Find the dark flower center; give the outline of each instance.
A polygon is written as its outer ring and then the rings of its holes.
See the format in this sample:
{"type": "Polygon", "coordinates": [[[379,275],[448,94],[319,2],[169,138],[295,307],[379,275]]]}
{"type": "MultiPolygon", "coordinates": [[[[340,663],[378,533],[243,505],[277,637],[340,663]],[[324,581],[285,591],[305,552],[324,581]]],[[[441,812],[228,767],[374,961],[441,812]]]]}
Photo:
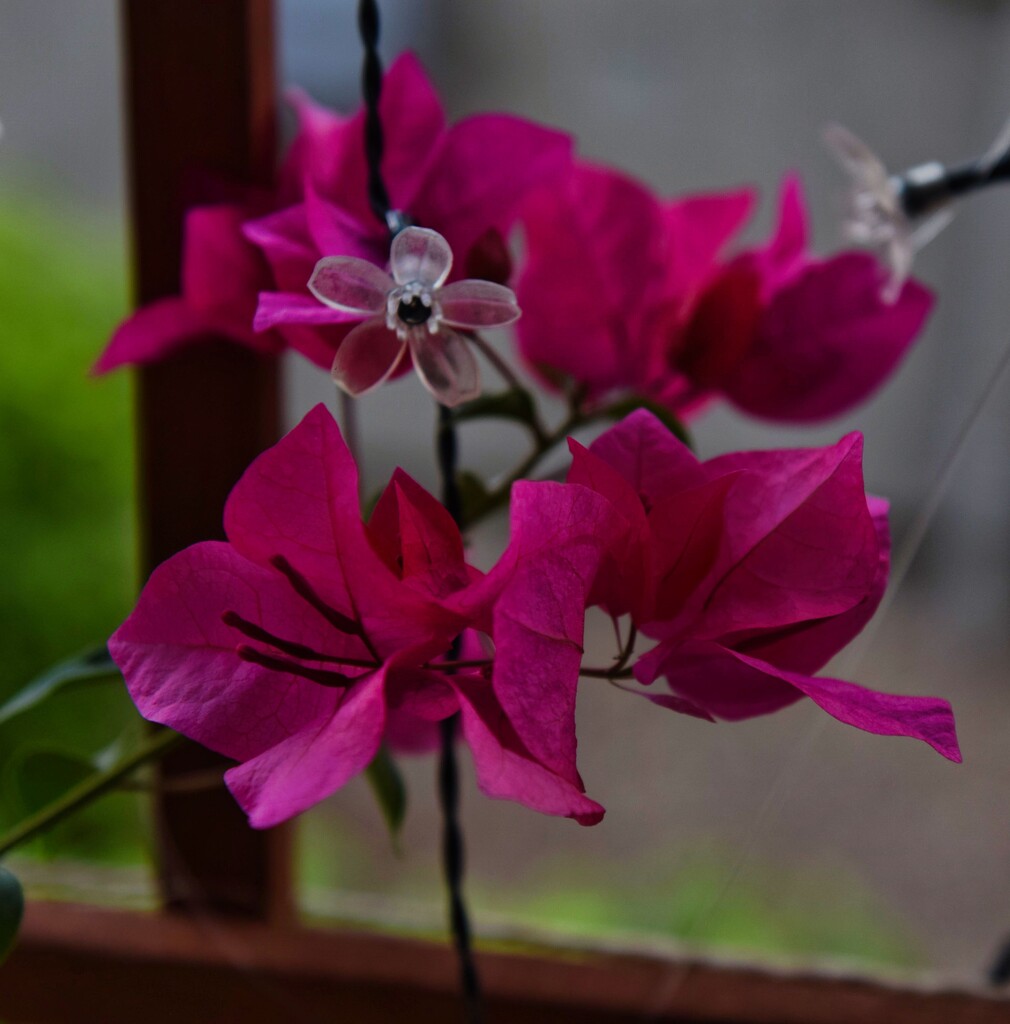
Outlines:
{"type": "Polygon", "coordinates": [[[424,304],[418,296],[414,296],[408,301],[400,300],[397,311],[397,317],[404,323],[410,326],[422,325],[432,316],[432,310],[430,306],[424,304]]]}

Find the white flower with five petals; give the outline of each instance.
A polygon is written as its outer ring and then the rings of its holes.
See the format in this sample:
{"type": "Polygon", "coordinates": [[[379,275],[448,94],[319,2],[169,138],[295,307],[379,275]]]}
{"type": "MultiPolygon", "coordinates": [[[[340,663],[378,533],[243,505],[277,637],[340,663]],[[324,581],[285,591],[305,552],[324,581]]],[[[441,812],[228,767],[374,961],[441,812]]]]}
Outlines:
{"type": "Polygon", "coordinates": [[[370,317],[348,334],[337,351],[331,372],[336,384],[353,396],[362,395],[386,381],[406,357],[408,351],[424,387],[443,405],[454,406],[477,397],[480,391],[479,369],[471,346],[459,331],[509,325],[521,316],[514,292],[505,286],[482,280],[462,280],[444,286],[452,265],[452,252],[444,237],[430,229],[410,227],[395,235],[390,250],[390,273],[365,260],[347,256],[325,256],[316,265],[307,287],[321,302],[333,308],[370,317]]]}

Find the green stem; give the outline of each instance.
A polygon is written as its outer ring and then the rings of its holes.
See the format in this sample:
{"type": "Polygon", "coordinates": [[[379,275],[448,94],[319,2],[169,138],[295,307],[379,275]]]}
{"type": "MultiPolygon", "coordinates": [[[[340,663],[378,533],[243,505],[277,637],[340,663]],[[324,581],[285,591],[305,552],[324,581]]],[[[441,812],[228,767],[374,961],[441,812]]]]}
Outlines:
{"type": "Polygon", "coordinates": [[[580,677],[609,680],[622,679],[634,679],[633,670],[629,668],[616,669],[611,667],[609,668],[580,668],[579,673],[580,677]]]}
{"type": "Polygon", "coordinates": [[[16,847],[31,840],[112,789],[141,766],[160,757],[182,741],[183,737],[166,728],[155,733],[138,749],[115,765],[86,779],[41,810],[23,821],[0,837],[0,858],[16,847]]]}
{"type": "Polygon", "coordinates": [[[637,638],[637,628],[633,622],[629,626],[629,632],[628,637],[624,645],[612,670],[615,674],[619,674],[625,667],[632,656],[637,638]]]}
{"type": "Polygon", "coordinates": [[[566,438],[571,431],[590,422],[596,418],[595,414],[586,415],[578,407],[573,407],[566,419],[554,431],[547,433],[539,439],[531,452],[509,475],[498,487],[488,493],[486,497],[477,508],[473,510],[463,525],[469,527],[508,501],[513,484],[526,477],[555,446],[566,438]]]}

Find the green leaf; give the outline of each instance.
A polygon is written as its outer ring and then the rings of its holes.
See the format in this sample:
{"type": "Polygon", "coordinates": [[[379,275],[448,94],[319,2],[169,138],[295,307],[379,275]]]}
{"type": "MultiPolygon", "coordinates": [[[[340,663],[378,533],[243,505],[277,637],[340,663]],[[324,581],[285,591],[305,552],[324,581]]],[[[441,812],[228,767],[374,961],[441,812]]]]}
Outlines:
{"type": "Polygon", "coordinates": [[[19,690],[0,706],[0,725],[46,700],[63,689],[82,683],[87,683],[116,678],[119,673],[104,644],[57,664],[19,690]]]}
{"type": "Polygon", "coordinates": [[[4,962],[15,944],[23,914],[24,900],[22,888],[17,878],[7,868],[0,867],[0,965],[4,962]]]}
{"type": "Polygon", "coordinates": [[[472,523],[484,509],[489,497],[489,492],[483,480],[474,473],[468,470],[461,470],[457,476],[457,483],[460,493],[462,509],[462,519],[464,523],[472,523]]]}
{"type": "Polygon", "coordinates": [[[689,432],[680,419],[670,410],[661,404],[643,396],[631,395],[607,406],[600,411],[605,417],[613,419],[621,419],[640,408],[645,409],[655,416],[681,441],[688,447],[694,450],[693,442],[689,432]]]}
{"type": "Polygon", "coordinates": [[[514,387],[506,391],[484,395],[457,408],[454,413],[454,419],[459,422],[472,419],[485,418],[502,418],[519,422],[531,429],[538,437],[542,433],[532,395],[524,388],[514,387]]]}
{"type": "Polygon", "coordinates": [[[367,769],[366,774],[388,827],[395,847],[398,841],[399,833],[405,817],[407,801],[406,788],[401,774],[387,748],[382,747],[367,769]]]}

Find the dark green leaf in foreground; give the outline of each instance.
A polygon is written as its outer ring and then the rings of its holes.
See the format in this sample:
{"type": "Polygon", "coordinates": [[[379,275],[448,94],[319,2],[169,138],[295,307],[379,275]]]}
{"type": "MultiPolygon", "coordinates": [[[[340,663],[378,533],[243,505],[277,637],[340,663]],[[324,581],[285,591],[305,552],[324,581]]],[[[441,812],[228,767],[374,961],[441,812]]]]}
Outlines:
{"type": "Polygon", "coordinates": [[[405,816],[407,800],[406,789],[402,776],[387,749],[382,747],[365,772],[390,831],[395,846],[405,816]]]}
{"type": "Polygon", "coordinates": [[[2,964],[14,946],[23,914],[24,900],[21,886],[17,878],[6,868],[0,867],[0,964],[2,964]]]}
{"type": "Polygon", "coordinates": [[[57,664],[21,688],[0,706],[0,725],[46,700],[63,689],[79,684],[117,678],[119,673],[104,644],[57,664]]]}

